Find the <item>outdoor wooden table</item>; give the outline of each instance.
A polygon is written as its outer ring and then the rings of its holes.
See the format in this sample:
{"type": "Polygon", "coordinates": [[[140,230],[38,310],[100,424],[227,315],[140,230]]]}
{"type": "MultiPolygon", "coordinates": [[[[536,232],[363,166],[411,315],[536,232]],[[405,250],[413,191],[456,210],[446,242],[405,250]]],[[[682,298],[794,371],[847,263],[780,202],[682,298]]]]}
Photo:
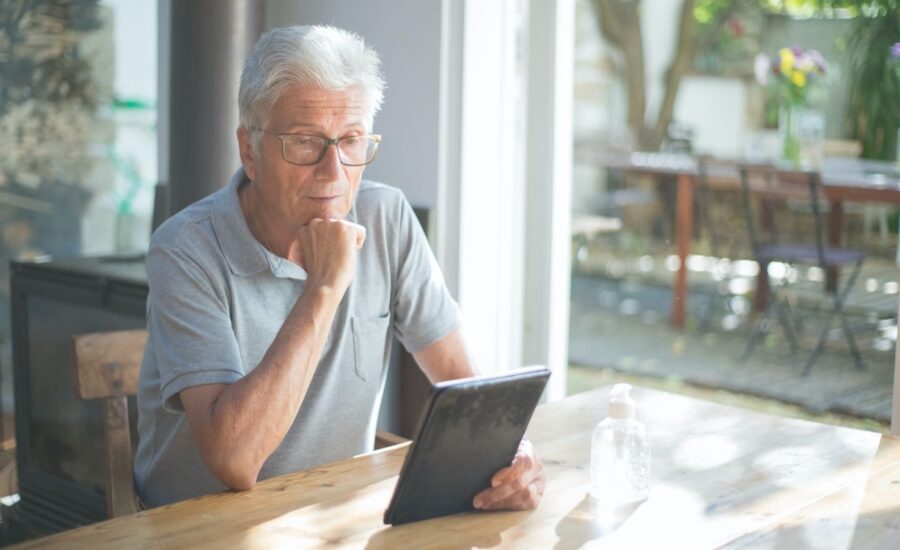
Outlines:
{"type": "MultiPolygon", "coordinates": [[[[679,263],[673,287],[671,325],[678,329],[684,328],[687,291],[687,263],[693,231],[693,195],[698,175],[697,159],[689,155],[660,153],[633,153],[629,155],[602,155],[597,159],[600,164],[608,168],[630,173],[674,177],[677,182],[675,218],[675,250],[679,263]]],[[[820,171],[824,195],[831,205],[828,224],[828,243],[833,246],[840,245],[844,221],[844,202],[849,201],[886,203],[900,205],[900,169],[893,163],[842,157],[829,157],[824,160],[820,171]]],[[[739,189],[740,183],[736,160],[734,166],[715,165],[710,168],[708,180],[712,188],[739,189]]],[[[829,283],[835,285],[833,276],[829,283]]]]}
{"type": "Polygon", "coordinates": [[[652,446],[651,496],[629,515],[613,518],[601,512],[589,495],[590,438],[595,424],[606,415],[608,388],[602,388],[539,407],[528,432],[544,462],[548,482],[543,500],[536,511],[467,513],[394,527],[382,526],[382,515],[390,497],[407,447],[402,446],[262,482],[250,492],[213,495],[147,511],[35,541],[25,548],[316,548],[467,548],[471,547],[562,548],[598,547],[621,548],[663,548],[762,547],[900,548],[900,437],[773,416],[652,390],[635,389],[639,418],[646,423],[652,446]]]}

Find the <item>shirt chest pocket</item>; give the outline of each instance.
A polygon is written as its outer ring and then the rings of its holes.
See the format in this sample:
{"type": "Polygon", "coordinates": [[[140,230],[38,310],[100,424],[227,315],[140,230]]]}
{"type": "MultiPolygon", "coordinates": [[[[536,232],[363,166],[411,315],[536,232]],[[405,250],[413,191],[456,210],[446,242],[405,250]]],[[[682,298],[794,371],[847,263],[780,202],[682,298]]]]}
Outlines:
{"type": "Polygon", "coordinates": [[[390,325],[390,313],[380,317],[351,317],[351,324],[353,341],[355,372],[364,381],[379,379],[387,361],[388,329],[390,325]]]}

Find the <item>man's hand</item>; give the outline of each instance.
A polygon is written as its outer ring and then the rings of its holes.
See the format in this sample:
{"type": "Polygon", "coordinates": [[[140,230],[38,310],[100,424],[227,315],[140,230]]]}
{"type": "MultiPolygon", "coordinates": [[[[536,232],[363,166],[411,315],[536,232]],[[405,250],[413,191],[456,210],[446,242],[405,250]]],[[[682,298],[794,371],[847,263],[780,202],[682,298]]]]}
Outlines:
{"type": "Polygon", "coordinates": [[[324,219],[315,218],[298,232],[298,240],[302,257],[302,267],[307,271],[308,281],[311,286],[317,285],[331,287],[342,293],[347,289],[355,273],[357,252],[362,246],[366,236],[365,227],[344,220],[324,219]]]}
{"type": "Polygon", "coordinates": [[[510,466],[501,469],[491,478],[492,487],[480,492],[472,501],[475,508],[487,510],[520,510],[533,509],[537,507],[543,494],[545,486],[545,478],[541,461],[535,454],[533,447],[530,441],[523,439],[510,466]]]}

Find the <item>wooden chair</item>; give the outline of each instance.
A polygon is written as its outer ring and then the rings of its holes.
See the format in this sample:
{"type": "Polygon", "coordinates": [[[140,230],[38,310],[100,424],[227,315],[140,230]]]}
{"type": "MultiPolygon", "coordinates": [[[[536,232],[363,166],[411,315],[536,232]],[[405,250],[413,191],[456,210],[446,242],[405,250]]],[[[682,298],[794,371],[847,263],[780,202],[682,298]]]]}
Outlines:
{"type": "MultiPolygon", "coordinates": [[[[74,335],[76,391],[80,399],[101,399],[107,475],[107,508],[109,517],[117,517],[138,512],[141,508],[134,489],[132,467],[132,451],[129,427],[127,397],[135,395],[138,387],[140,367],[147,338],[147,330],[131,330],[74,335]]],[[[410,440],[386,431],[377,431],[375,447],[379,449],[405,443],[410,440]]]]}
{"type": "Polygon", "coordinates": [[[132,451],[129,425],[127,397],[135,395],[138,386],[140,367],[147,338],[147,330],[129,330],[74,335],[75,378],[76,392],[80,399],[101,399],[102,417],[107,475],[107,508],[109,517],[116,517],[137,512],[141,509],[134,487],[132,467],[132,451]]]}

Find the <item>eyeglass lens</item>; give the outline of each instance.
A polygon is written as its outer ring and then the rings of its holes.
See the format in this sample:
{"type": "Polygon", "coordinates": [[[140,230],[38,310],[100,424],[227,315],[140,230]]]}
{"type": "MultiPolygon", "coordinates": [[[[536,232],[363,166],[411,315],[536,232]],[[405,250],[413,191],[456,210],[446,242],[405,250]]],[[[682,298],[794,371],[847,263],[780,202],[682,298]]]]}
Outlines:
{"type": "MultiPolygon", "coordinates": [[[[320,136],[294,135],[283,136],[283,151],[285,160],[295,164],[307,165],[318,163],[326,154],[325,149],[331,142],[320,136]]],[[[339,156],[342,163],[346,165],[361,165],[370,162],[374,157],[377,144],[376,139],[369,137],[362,137],[351,136],[338,139],[337,144],[339,156]]]]}

